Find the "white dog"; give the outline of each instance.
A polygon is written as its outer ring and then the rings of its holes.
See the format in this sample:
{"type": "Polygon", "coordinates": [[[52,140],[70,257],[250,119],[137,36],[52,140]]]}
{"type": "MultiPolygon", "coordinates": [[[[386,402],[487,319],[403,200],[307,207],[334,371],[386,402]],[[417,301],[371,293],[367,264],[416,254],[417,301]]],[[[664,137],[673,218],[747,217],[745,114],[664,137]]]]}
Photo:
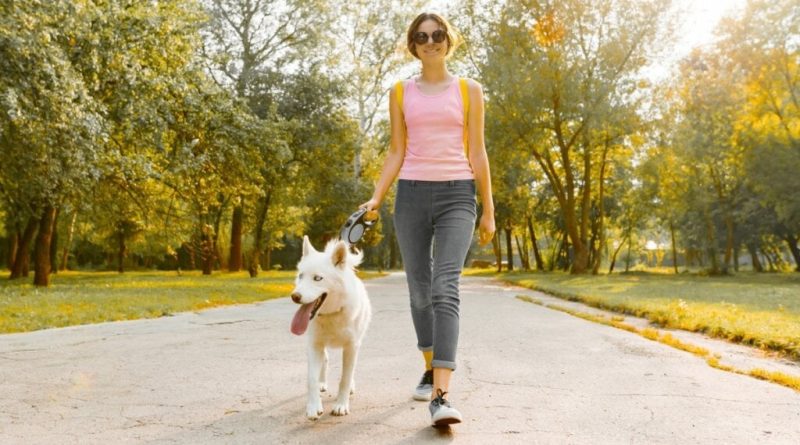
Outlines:
{"type": "Polygon", "coordinates": [[[345,242],[336,240],[329,242],[323,252],[316,251],[306,235],[303,240],[303,255],[298,265],[296,284],[291,296],[295,303],[301,304],[292,321],[291,332],[300,336],[308,330],[308,395],[306,411],[308,419],[315,420],[324,412],[319,391],[327,391],[326,377],[328,360],[327,348],[343,348],[342,374],[337,399],[332,411],[333,415],[341,416],[349,413],[349,398],[355,387],[353,377],[358,351],[371,318],[371,307],[364,284],[356,275],[355,269],[362,261],[363,253],[352,254],[345,242]]]}

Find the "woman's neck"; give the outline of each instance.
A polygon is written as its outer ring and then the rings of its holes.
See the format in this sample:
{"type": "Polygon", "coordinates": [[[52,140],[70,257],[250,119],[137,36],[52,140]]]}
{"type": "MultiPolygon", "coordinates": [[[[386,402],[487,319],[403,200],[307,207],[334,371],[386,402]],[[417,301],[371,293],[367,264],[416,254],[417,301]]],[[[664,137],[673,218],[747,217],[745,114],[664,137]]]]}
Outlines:
{"type": "Polygon", "coordinates": [[[451,76],[447,69],[446,65],[443,60],[441,63],[429,64],[423,64],[420,79],[427,84],[435,84],[442,83],[450,79],[451,76]]]}

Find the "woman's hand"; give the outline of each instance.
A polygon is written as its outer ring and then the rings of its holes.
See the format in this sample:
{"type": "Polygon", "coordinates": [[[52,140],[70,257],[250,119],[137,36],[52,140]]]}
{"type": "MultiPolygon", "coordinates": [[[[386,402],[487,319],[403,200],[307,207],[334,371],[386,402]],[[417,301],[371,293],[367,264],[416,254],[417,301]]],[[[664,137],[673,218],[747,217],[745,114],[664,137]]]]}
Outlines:
{"type": "Polygon", "coordinates": [[[360,205],[359,204],[359,208],[366,208],[368,211],[372,211],[377,210],[380,206],[380,202],[375,198],[371,198],[370,200],[360,205]]]}
{"type": "Polygon", "coordinates": [[[483,212],[480,220],[479,231],[479,245],[484,246],[488,244],[492,239],[496,230],[495,225],[495,221],[493,212],[483,212]]]}

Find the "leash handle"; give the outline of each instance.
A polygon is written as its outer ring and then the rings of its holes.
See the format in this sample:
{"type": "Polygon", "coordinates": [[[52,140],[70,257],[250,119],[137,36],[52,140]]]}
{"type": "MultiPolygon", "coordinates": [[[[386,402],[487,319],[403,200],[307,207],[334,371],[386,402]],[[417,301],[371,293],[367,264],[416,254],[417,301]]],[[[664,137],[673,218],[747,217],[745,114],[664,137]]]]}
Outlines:
{"type": "Polygon", "coordinates": [[[366,230],[372,227],[378,219],[379,213],[375,210],[368,211],[366,208],[361,208],[349,216],[347,220],[340,230],[340,239],[351,245],[353,245],[360,241],[366,230]]]}
{"type": "Polygon", "coordinates": [[[375,223],[378,219],[379,215],[378,211],[374,210],[368,210],[364,216],[364,221],[370,223],[370,225],[375,223]]]}

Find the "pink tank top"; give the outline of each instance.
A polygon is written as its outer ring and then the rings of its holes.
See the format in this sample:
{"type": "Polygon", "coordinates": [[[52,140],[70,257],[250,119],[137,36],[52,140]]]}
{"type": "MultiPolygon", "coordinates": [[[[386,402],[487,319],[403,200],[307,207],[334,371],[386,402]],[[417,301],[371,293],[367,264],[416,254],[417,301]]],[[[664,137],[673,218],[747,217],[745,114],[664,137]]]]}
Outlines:
{"type": "Polygon", "coordinates": [[[432,95],[427,95],[421,92],[413,79],[404,83],[403,112],[407,133],[407,144],[404,161],[399,174],[399,178],[409,180],[444,181],[467,179],[474,179],[474,175],[464,151],[463,139],[464,133],[464,112],[458,78],[455,78],[445,91],[432,95]]]}

